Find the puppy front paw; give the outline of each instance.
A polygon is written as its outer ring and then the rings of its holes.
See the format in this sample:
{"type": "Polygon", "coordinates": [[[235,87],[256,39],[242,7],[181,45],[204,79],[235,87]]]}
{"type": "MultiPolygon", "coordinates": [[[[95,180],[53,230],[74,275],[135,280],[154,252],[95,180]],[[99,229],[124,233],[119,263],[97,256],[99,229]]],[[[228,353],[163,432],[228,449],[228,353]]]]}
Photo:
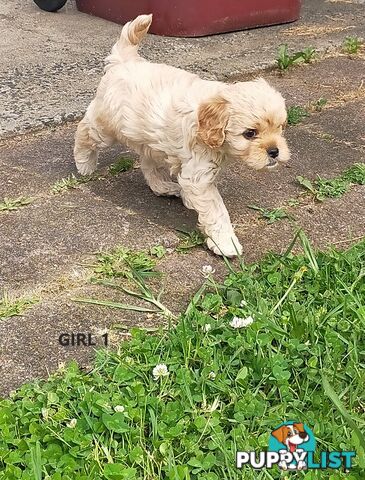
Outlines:
{"type": "Polygon", "coordinates": [[[210,237],[212,238],[207,238],[207,244],[208,248],[218,255],[223,255],[227,257],[233,257],[237,255],[237,254],[242,255],[242,247],[235,234],[234,233],[229,236],[224,236],[218,235],[210,237]]]}

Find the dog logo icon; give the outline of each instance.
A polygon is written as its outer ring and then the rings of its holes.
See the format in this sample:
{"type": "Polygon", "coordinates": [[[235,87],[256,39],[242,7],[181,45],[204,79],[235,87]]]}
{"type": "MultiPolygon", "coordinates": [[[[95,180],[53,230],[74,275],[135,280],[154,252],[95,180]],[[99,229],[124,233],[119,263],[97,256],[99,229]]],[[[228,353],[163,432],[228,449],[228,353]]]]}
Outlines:
{"type": "Polygon", "coordinates": [[[269,443],[269,451],[281,453],[281,460],[278,466],[284,470],[303,470],[307,468],[306,459],[308,452],[315,452],[316,442],[313,433],[305,424],[293,421],[289,421],[281,424],[271,432],[269,443]]]}

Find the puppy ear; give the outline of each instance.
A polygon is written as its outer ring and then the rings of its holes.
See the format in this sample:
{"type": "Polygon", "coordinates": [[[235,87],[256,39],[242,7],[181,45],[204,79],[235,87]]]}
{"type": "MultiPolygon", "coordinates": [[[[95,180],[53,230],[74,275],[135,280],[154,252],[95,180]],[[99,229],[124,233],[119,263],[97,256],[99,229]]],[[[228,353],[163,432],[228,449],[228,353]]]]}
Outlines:
{"type": "Polygon", "coordinates": [[[200,105],[198,112],[198,137],[207,145],[212,148],[221,147],[225,139],[225,129],[227,125],[229,116],[227,104],[229,103],[224,99],[220,97],[218,97],[208,102],[200,105]]]}
{"type": "Polygon", "coordinates": [[[296,423],[295,422],[294,427],[296,427],[299,432],[303,432],[305,431],[304,426],[304,424],[302,423],[296,423]]]}
{"type": "Polygon", "coordinates": [[[271,433],[279,442],[284,444],[284,442],[287,436],[287,427],[285,426],[283,426],[275,430],[271,433]]]}

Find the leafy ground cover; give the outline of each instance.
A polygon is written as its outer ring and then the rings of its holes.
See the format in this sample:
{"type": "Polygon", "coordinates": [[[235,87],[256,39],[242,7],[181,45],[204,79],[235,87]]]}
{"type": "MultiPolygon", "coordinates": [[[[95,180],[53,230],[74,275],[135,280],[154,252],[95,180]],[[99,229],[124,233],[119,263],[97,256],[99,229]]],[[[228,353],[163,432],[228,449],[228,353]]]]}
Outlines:
{"type": "MultiPolygon", "coordinates": [[[[82,372],[75,363],[62,367],[48,380],[25,385],[9,398],[0,401],[0,479],[50,479],[54,480],[119,479],[217,480],[226,479],[264,480],[289,477],[276,469],[259,472],[246,469],[241,472],[234,467],[236,450],[262,450],[267,449],[270,431],[283,421],[293,419],[304,422],[314,430],[319,450],[357,450],[356,464],[350,473],[314,471],[289,474],[291,479],[359,480],[363,478],[365,445],[363,434],[365,399],[365,333],[365,240],[344,251],[314,252],[303,234],[299,234],[304,254],[292,255],[293,243],[283,255],[271,254],[259,263],[234,268],[227,262],[228,275],[221,284],[214,281],[214,271],[206,266],[202,270],[206,280],[174,327],[151,334],[141,329],[133,329],[131,341],[122,343],[117,352],[99,351],[92,372],[82,372]]],[[[93,267],[96,276],[116,282],[130,282],[147,289],[148,273],[155,268],[147,253],[137,257],[120,250],[118,260],[122,274],[118,269],[115,257],[100,256],[93,267]]]]}
{"type": "MultiPolygon", "coordinates": [[[[103,179],[104,177],[100,175],[96,174],[89,175],[83,176],[76,176],[72,174],[67,177],[59,180],[54,183],[51,187],[50,191],[54,194],[62,194],[70,190],[78,188],[82,185],[98,179],[103,179]]],[[[110,175],[115,176],[122,172],[125,172],[133,168],[133,159],[127,157],[121,156],[116,159],[116,161],[109,166],[108,171],[110,175]]],[[[1,203],[0,206],[1,209],[1,203]]]]}
{"type": "Polygon", "coordinates": [[[316,56],[316,50],[312,47],[306,47],[301,51],[290,54],[287,43],[280,45],[276,59],[276,64],[280,71],[286,71],[291,67],[303,63],[310,63],[316,56]]]}
{"type": "Polygon", "coordinates": [[[0,203],[0,212],[5,212],[17,210],[23,207],[28,205],[32,202],[33,198],[24,197],[20,197],[16,199],[14,199],[4,198],[0,203]]]}
{"type": "Polygon", "coordinates": [[[349,53],[347,54],[353,55],[359,53],[359,52],[363,46],[363,41],[361,38],[352,36],[348,36],[344,41],[342,47],[344,52],[349,53]]]}
{"type": "Polygon", "coordinates": [[[309,113],[306,108],[305,108],[301,106],[290,106],[288,109],[287,116],[288,114],[287,119],[288,125],[296,125],[302,122],[304,118],[308,117],[309,113]]]}
{"type": "Polygon", "coordinates": [[[282,207],[275,208],[273,209],[269,209],[257,206],[258,205],[249,205],[248,208],[258,211],[260,215],[260,218],[265,219],[268,224],[271,224],[283,219],[289,218],[288,215],[282,207]]]}
{"type": "Polygon", "coordinates": [[[83,177],[77,177],[72,173],[69,177],[60,179],[52,185],[51,190],[52,194],[59,194],[67,192],[69,190],[75,189],[79,187],[83,184],[87,183],[93,180],[94,178],[91,174],[83,177]]]}
{"type": "Polygon", "coordinates": [[[201,232],[196,230],[188,231],[180,229],[177,231],[180,238],[180,242],[176,249],[177,252],[182,253],[187,253],[191,249],[204,244],[205,243],[205,239],[201,232]]]}
{"type": "Polygon", "coordinates": [[[297,176],[297,180],[300,185],[313,195],[314,198],[319,201],[323,201],[327,198],[338,198],[342,196],[350,189],[351,185],[365,185],[365,163],[355,163],[341,174],[335,178],[327,179],[318,176],[317,180],[311,181],[301,176],[297,176]]]}
{"type": "Polygon", "coordinates": [[[110,174],[114,176],[122,172],[125,172],[133,168],[133,159],[132,159],[128,157],[120,156],[109,168],[108,170],[110,174]]]}
{"type": "Polygon", "coordinates": [[[321,97],[318,100],[310,102],[307,106],[293,105],[288,107],[287,112],[287,122],[289,126],[293,126],[298,124],[302,122],[306,118],[310,116],[314,112],[321,112],[328,102],[326,98],[321,97]]]}
{"type": "Polygon", "coordinates": [[[0,321],[3,319],[15,316],[22,315],[24,312],[26,310],[38,302],[37,298],[12,298],[5,291],[3,295],[0,299],[0,321]]]}

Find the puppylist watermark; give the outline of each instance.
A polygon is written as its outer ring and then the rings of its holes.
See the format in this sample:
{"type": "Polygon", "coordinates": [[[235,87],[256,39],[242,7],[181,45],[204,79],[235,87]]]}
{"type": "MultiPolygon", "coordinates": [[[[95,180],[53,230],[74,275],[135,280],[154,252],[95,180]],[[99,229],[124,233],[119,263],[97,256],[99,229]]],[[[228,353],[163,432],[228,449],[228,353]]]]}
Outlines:
{"type": "Polygon", "coordinates": [[[321,451],[315,455],[316,445],[316,441],[312,430],[306,425],[302,423],[293,421],[289,421],[281,424],[272,431],[269,440],[269,447],[267,451],[239,451],[236,455],[236,468],[241,469],[245,466],[249,466],[254,469],[258,470],[266,468],[271,469],[277,465],[280,469],[291,471],[307,470],[342,469],[347,472],[352,468],[354,459],[356,456],[356,451],[321,451]]]}

